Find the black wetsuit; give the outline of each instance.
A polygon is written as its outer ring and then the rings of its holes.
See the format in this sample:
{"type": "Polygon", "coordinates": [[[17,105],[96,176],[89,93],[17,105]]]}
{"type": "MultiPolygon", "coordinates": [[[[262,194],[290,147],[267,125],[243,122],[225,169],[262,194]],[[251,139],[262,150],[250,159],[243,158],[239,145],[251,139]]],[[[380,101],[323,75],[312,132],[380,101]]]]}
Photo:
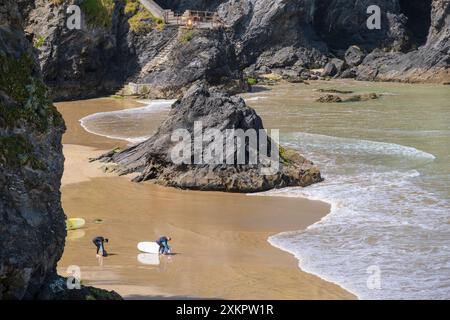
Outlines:
{"type": "Polygon", "coordinates": [[[97,248],[97,255],[99,252],[101,247],[103,256],[107,256],[106,249],[105,251],[104,246],[105,238],[99,236],[97,237],[96,237],[92,240],[94,244],[97,248]]]}
{"type": "Polygon", "coordinates": [[[167,237],[163,236],[162,236],[155,242],[160,246],[159,251],[159,253],[164,254],[164,253],[168,253],[170,249],[168,245],[168,241],[169,241],[167,237]]]}

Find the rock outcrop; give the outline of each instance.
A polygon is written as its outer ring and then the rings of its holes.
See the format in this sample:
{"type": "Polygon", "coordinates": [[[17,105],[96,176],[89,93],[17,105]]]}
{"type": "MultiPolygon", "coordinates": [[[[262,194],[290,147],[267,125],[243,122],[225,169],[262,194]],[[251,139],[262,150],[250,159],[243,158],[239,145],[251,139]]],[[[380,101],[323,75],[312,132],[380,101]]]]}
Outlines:
{"type": "MultiPolygon", "coordinates": [[[[56,265],[63,252],[66,234],[65,219],[60,200],[60,184],[64,162],[61,140],[65,128],[64,121],[53,105],[41,76],[39,67],[35,59],[35,52],[23,32],[22,18],[14,0],[3,0],[0,4],[0,249],[0,299],[81,298],[82,294],[90,292],[90,288],[85,288],[81,291],[68,289],[54,290],[55,281],[64,282],[56,273],[56,265]]],[[[118,298],[103,291],[94,291],[91,296],[100,298],[100,292],[105,297],[118,298]]]]}
{"type": "Polygon", "coordinates": [[[230,0],[219,7],[219,12],[223,20],[228,22],[233,30],[239,62],[243,68],[255,64],[251,69],[265,73],[275,68],[289,68],[300,74],[304,69],[325,68],[324,77],[356,78],[362,80],[380,80],[414,82],[449,82],[449,40],[450,20],[448,0],[363,0],[359,1],[347,0],[276,0],[230,0]],[[367,8],[375,4],[381,8],[381,29],[370,30],[366,24],[368,17],[367,8]],[[345,61],[344,65],[338,61],[345,61]]]}
{"type": "Polygon", "coordinates": [[[148,84],[148,91],[146,96],[150,98],[180,98],[193,83],[200,82],[207,84],[211,87],[221,88],[229,93],[238,92],[242,92],[245,88],[245,84],[236,58],[233,44],[223,29],[211,30],[206,29],[200,30],[176,30],[174,35],[176,43],[167,61],[150,72],[142,74],[137,82],[148,84]]]}
{"type": "Polygon", "coordinates": [[[347,97],[341,97],[337,95],[333,94],[329,94],[319,97],[316,101],[316,102],[323,103],[328,103],[357,102],[373,100],[379,99],[381,95],[374,93],[365,93],[367,94],[354,95],[347,97]]]}
{"type": "Polygon", "coordinates": [[[138,66],[133,56],[127,40],[128,32],[128,25],[124,11],[124,1],[114,1],[114,6],[102,9],[106,12],[99,12],[89,15],[85,11],[81,0],[70,0],[62,2],[43,0],[36,0],[21,9],[26,13],[26,32],[32,37],[39,54],[39,60],[44,81],[50,87],[52,96],[56,100],[72,100],[95,97],[113,93],[120,87],[127,77],[129,70],[136,70],[138,66]],[[74,29],[72,30],[67,27],[67,21],[71,14],[67,14],[67,7],[74,3],[82,8],[81,30],[74,29]]]}
{"type": "Polygon", "coordinates": [[[245,0],[230,0],[219,7],[219,14],[222,20],[231,27],[236,45],[236,50],[242,67],[255,63],[270,68],[276,66],[288,67],[297,64],[298,66],[319,67],[325,62],[321,57],[328,50],[325,44],[314,31],[312,21],[313,21],[314,1],[284,0],[267,1],[245,0]]]}
{"type": "MultiPolygon", "coordinates": [[[[423,4],[428,2],[431,6],[430,20],[430,25],[422,27],[427,29],[424,38],[426,42],[417,49],[406,53],[398,52],[384,52],[378,49],[375,50],[366,57],[356,71],[357,79],[364,80],[418,82],[427,82],[444,83],[450,81],[450,0],[432,0],[420,2],[423,4]]],[[[411,23],[420,25],[420,21],[416,20],[424,17],[419,15],[414,21],[411,16],[411,23]]],[[[411,1],[411,5],[419,1],[411,1]]],[[[412,38],[413,40],[418,41],[417,39],[412,38]]]]}
{"type": "Polygon", "coordinates": [[[250,131],[258,133],[263,129],[263,122],[253,109],[246,106],[243,99],[216,92],[210,92],[202,86],[193,85],[183,98],[175,103],[166,121],[162,123],[155,135],[146,141],[120,152],[113,151],[94,160],[105,162],[113,162],[116,166],[115,171],[121,174],[139,173],[134,180],[138,182],[148,180],[163,185],[186,189],[238,192],[255,192],[291,186],[305,186],[322,181],[319,169],[295,151],[285,149],[277,145],[272,139],[265,136],[259,136],[256,146],[244,138],[243,149],[234,149],[225,139],[228,130],[242,130],[244,134],[250,131]],[[268,155],[279,164],[273,171],[270,162],[265,161],[263,143],[267,144],[269,150],[268,155]],[[179,130],[185,130],[186,140],[173,139],[173,134],[179,130]],[[195,135],[203,135],[203,141],[195,146],[192,140],[195,135]],[[178,156],[181,149],[186,161],[174,161],[174,154],[178,156]],[[237,162],[239,150],[245,153],[245,161],[237,162]],[[250,162],[251,154],[257,155],[257,162],[250,162]],[[210,130],[216,130],[213,136],[209,135],[210,130]],[[197,127],[199,121],[203,127],[197,127]],[[215,160],[207,161],[208,157],[215,160]]]}

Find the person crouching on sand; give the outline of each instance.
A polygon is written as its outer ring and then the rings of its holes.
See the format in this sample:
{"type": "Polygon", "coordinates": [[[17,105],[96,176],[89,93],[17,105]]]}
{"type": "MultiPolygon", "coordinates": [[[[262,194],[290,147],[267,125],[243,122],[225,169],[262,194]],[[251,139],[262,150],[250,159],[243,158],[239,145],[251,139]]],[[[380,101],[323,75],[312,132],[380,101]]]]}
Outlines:
{"type": "Polygon", "coordinates": [[[100,236],[96,237],[92,240],[94,244],[97,248],[96,256],[98,257],[102,256],[105,257],[108,255],[104,247],[104,242],[108,243],[109,241],[108,239],[100,236]]]}
{"type": "Polygon", "coordinates": [[[169,246],[168,243],[171,239],[170,237],[162,236],[156,242],[159,246],[159,254],[168,254],[172,251],[171,250],[169,246]]]}

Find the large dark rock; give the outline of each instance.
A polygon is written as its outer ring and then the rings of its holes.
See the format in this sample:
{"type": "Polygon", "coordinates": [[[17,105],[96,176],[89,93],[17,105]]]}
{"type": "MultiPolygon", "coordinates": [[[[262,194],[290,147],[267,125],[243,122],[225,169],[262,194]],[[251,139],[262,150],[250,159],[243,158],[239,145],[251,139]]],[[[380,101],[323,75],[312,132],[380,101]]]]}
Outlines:
{"type": "Polygon", "coordinates": [[[338,72],[338,71],[335,65],[331,62],[329,62],[324,68],[323,72],[322,72],[321,76],[326,77],[331,77],[335,76],[338,72]]]}
{"type": "Polygon", "coordinates": [[[397,0],[314,0],[313,18],[312,23],[315,31],[322,40],[327,44],[329,48],[345,50],[350,46],[355,45],[368,50],[381,47],[389,49],[398,50],[405,45],[407,38],[403,25],[405,21],[398,18],[400,15],[400,8],[397,0]],[[381,9],[382,29],[369,30],[366,25],[366,21],[369,16],[367,13],[367,8],[372,5],[378,5],[381,9]]]}
{"type": "Polygon", "coordinates": [[[328,61],[318,57],[335,53],[339,58],[344,58],[342,51],[350,47],[352,51],[347,53],[349,71],[340,70],[339,74],[347,78],[357,77],[362,80],[380,80],[418,82],[449,82],[449,32],[450,28],[449,0],[305,0],[238,0],[230,0],[219,7],[219,12],[224,21],[228,23],[233,31],[239,62],[244,68],[257,62],[257,68],[276,68],[296,66],[310,69],[324,67],[328,61]],[[381,9],[381,29],[369,30],[366,23],[368,17],[367,8],[372,5],[378,5],[381,9]],[[301,59],[298,54],[299,49],[309,53],[305,56],[313,56],[316,65],[312,66],[309,60],[301,59]],[[363,52],[372,52],[365,61],[363,52]],[[355,52],[356,46],[362,49],[355,52]],[[360,65],[358,69],[353,68],[360,65]]]}
{"type": "Polygon", "coordinates": [[[323,54],[319,50],[312,48],[306,48],[302,47],[298,48],[290,46],[279,49],[270,49],[262,53],[258,58],[255,65],[256,69],[261,70],[266,67],[270,69],[291,67],[295,69],[304,69],[302,68],[315,69],[324,66],[327,60],[323,54]]]}
{"type": "Polygon", "coordinates": [[[110,23],[103,25],[92,23],[88,16],[83,12],[82,26],[81,30],[71,30],[67,28],[66,23],[69,16],[65,11],[70,4],[82,5],[82,0],[75,0],[65,1],[60,4],[46,0],[35,0],[33,6],[22,9],[27,13],[26,31],[33,37],[33,41],[41,43],[38,49],[40,63],[44,80],[51,90],[54,100],[69,100],[87,98],[114,93],[124,83],[129,71],[137,70],[137,64],[127,41],[128,29],[128,23],[123,11],[124,1],[116,0],[114,10],[111,14],[110,23]]]}
{"type": "MultiPolygon", "coordinates": [[[[122,300],[122,297],[114,291],[108,291],[89,286],[80,286],[80,288],[76,288],[71,290],[67,290],[67,279],[56,275],[54,275],[48,279],[46,283],[42,286],[36,298],[39,300],[122,300]]],[[[74,280],[69,280],[70,282],[74,280]]]]}
{"type": "Polygon", "coordinates": [[[365,55],[364,51],[360,48],[356,46],[350,46],[345,53],[345,61],[348,66],[352,67],[357,66],[363,62],[365,55]]]}
{"type": "MultiPolygon", "coordinates": [[[[233,31],[237,54],[241,65],[247,66],[256,62],[259,56],[265,53],[268,57],[274,52],[289,65],[294,64],[293,57],[313,56],[321,55],[327,52],[327,47],[315,33],[312,26],[314,7],[314,1],[310,0],[305,1],[295,0],[264,0],[260,1],[252,0],[230,0],[219,7],[218,11],[222,19],[233,31]],[[291,48],[286,51],[287,46],[291,48]]],[[[271,60],[269,58],[267,67],[270,67],[271,60]]]]}
{"type": "Polygon", "coordinates": [[[417,49],[406,53],[396,52],[391,52],[387,53],[380,50],[375,50],[366,57],[361,65],[358,67],[357,74],[358,79],[363,80],[421,82],[433,82],[444,83],[450,81],[450,1],[446,0],[433,0],[432,5],[430,27],[426,39],[426,43],[417,49]]]}
{"type": "MultiPolygon", "coordinates": [[[[52,295],[52,285],[57,277],[56,270],[57,263],[63,252],[66,233],[65,216],[61,206],[60,184],[64,162],[61,140],[65,128],[64,121],[53,105],[41,77],[39,68],[35,60],[35,53],[21,28],[23,22],[15,1],[11,0],[3,0],[0,4],[0,299],[39,299],[44,292],[47,299],[70,298],[82,298],[82,294],[90,292],[89,288],[78,290],[69,290],[64,286],[52,295]]],[[[110,294],[100,290],[90,295],[100,298],[100,292],[106,297],[110,294]]]]}
{"type": "MultiPolygon", "coordinates": [[[[262,160],[262,154],[246,141],[245,146],[246,162],[242,164],[226,164],[219,160],[216,165],[210,162],[194,164],[194,151],[192,146],[185,145],[192,153],[191,162],[184,164],[174,163],[172,155],[175,146],[180,146],[178,141],[172,142],[172,135],[176,129],[186,129],[192,137],[194,130],[194,123],[198,121],[202,122],[204,135],[209,129],[216,129],[223,134],[229,129],[241,129],[245,131],[250,129],[259,130],[263,129],[262,121],[253,109],[247,107],[242,99],[236,96],[232,97],[222,93],[210,92],[202,86],[193,86],[182,99],[174,104],[168,118],[159,128],[155,135],[148,140],[118,153],[114,152],[109,153],[99,158],[102,162],[112,162],[116,164],[116,171],[121,174],[138,173],[135,181],[149,180],[159,184],[181,188],[190,189],[237,192],[254,192],[291,186],[306,186],[322,180],[318,168],[299,154],[295,152],[277,146],[274,141],[268,139],[267,143],[273,146],[276,157],[280,162],[278,170],[269,175],[263,174],[267,164],[262,160]],[[257,163],[253,164],[248,162],[248,156],[254,150],[259,156],[257,163]]],[[[209,148],[213,147],[212,139],[206,139],[203,143],[202,159],[205,159],[209,148]]],[[[221,149],[226,150],[224,141],[219,143],[221,149]]],[[[231,159],[236,158],[236,150],[231,155],[231,159]]]]}
{"type": "Polygon", "coordinates": [[[60,181],[63,170],[63,160],[61,138],[65,128],[62,119],[46,95],[46,89],[39,76],[39,70],[34,61],[34,54],[31,46],[21,30],[21,17],[13,1],[7,0],[0,3],[0,168],[0,299],[34,298],[47,278],[55,273],[56,264],[63,252],[65,236],[65,217],[60,204],[60,181]]]}

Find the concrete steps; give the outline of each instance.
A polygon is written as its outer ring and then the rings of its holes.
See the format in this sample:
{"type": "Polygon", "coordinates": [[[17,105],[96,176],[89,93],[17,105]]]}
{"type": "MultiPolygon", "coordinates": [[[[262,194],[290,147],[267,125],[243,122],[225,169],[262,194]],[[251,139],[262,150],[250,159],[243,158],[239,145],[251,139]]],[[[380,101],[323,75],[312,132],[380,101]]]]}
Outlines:
{"type": "Polygon", "coordinates": [[[142,6],[143,6],[155,17],[162,19],[165,23],[170,24],[178,24],[179,20],[175,17],[175,13],[171,10],[166,10],[161,7],[155,2],[151,0],[139,0],[142,6]]]}
{"type": "Polygon", "coordinates": [[[180,33],[176,33],[170,40],[168,40],[160,52],[143,67],[141,71],[140,76],[144,76],[156,70],[161,65],[168,61],[170,55],[173,49],[177,43],[178,41],[178,34],[180,33]]]}
{"type": "MultiPolygon", "coordinates": [[[[172,37],[161,47],[161,51],[153,58],[145,64],[145,65],[141,70],[139,76],[136,78],[140,79],[153,72],[160,69],[158,68],[169,60],[170,55],[172,51],[178,42],[178,37],[181,29],[178,29],[178,32],[172,37]]],[[[144,84],[139,84],[131,82],[122,87],[121,89],[116,92],[116,95],[123,96],[141,95],[147,89],[148,85],[144,84]]]]}
{"type": "Polygon", "coordinates": [[[139,0],[139,1],[141,4],[143,6],[154,16],[161,19],[164,19],[165,15],[164,14],[165,10],[162,8],[155,2],[151,0],[139,0]]]}

